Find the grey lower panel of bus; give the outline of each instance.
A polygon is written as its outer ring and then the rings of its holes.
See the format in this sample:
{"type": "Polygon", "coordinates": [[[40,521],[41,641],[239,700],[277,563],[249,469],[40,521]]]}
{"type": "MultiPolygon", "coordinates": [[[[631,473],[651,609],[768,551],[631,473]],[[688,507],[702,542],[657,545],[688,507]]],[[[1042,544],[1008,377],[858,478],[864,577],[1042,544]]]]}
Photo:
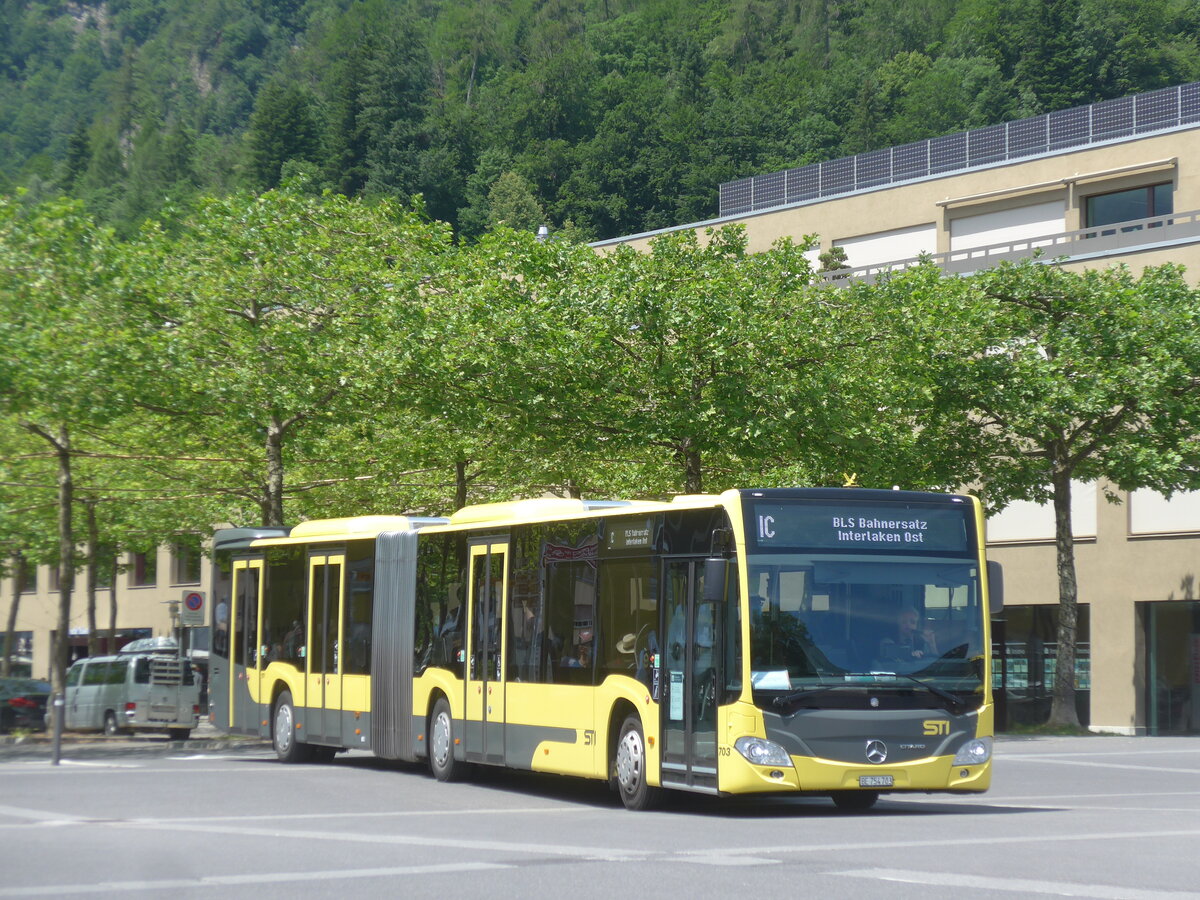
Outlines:
{"type": "Polygon", "coordinates": [[[415,760],[412,700],[415,582],[417,541],[416,532],[389,532],[379,535],[376,545],[372,656],[370,743],[376,754],[388,759],[415,760]]]}
{"type": "MultiPolygon", "coordinates": [[[[466,723],[454,721],[454,736],[463,738],[462,743],[455,751],[455,758],[506,765],[513,768],[532,769],[537,748],[544,742],[575,744],[579,739],[578,731],[572,729],[549,726],[489,723],[489,735],[490,747],[504,746],[503,759],[493,754],[484,759],[481,744],[482,734],[481,723],[466,723]]],[[[411,726],[413,735],[425,733],[426,721],[424,715],[414,714],[411,726]]],[[[428,755],[423,742],[418,742],[413,748],[413,753],[422,757],[428,755]]]]}
{"type": "Polygon", "coordinates": [[[793,756],[815,757],[855,763],[868,762],[867,751],[869,745],[884,741],[887,763],[900,764],[928,757],[952,754],[977,733],[978,716],[973,713],[958,715],[935,709],[911,710],[872,710],[869,716],[860,711],[826,710],[801,710],[788,717],[763,709],[767,738],[781,745],[793,756]]]}

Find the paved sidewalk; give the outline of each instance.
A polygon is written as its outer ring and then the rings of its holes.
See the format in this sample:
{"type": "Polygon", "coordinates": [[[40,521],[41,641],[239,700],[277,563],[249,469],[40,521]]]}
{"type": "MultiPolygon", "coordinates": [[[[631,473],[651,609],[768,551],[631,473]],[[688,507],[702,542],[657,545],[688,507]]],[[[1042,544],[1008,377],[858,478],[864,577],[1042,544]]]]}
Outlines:
{"type": "MultiPolygon", "coordinates": [[[[148,733],[121,735],[110,737],[94,733],[64,732],[60,748],[61,757],[74,759],[107,757],[125,755],[156,755],[186,751],[271,751],[271,742],[253,738],[223,735],[203,719],[193,730],[190,738],[185,741],[172,740],[164,734],[148,733]]],[[[0,760],[24,758],[51,758],[53,754],[53,736],[48,731],[17,737],[6,735],[0,736],[0,760]]]]}

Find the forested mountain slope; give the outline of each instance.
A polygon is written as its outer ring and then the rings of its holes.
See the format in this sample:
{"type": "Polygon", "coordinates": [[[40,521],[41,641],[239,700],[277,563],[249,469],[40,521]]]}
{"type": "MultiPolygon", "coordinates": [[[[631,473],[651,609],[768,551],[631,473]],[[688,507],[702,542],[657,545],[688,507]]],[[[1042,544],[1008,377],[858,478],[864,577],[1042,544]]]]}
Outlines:
{"type": "Polygon", "coordinates": [[[289,173],[308,173],[314,186],[352,194],[423,195],[429,212],[471,237],[499,219],[526,228],[543,222],[597,239],[714,216],[721,181],[1200,78],[1200,1],[1188,0],[473,0],[120,0],[68,2],[0,0],[0,192],[26,186],[36,196],[65,192],[85,198],[94,213],[127,231],[170,198],[243,186],[268,189],[289,173]]]}

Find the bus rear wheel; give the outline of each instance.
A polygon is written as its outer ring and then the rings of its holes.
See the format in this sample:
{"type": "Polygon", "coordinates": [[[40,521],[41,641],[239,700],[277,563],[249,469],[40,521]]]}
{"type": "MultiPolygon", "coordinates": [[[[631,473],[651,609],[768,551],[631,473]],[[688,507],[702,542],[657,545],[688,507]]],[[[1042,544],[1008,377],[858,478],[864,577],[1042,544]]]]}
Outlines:
{"type": "Polygon", "coordinates": [[[453,722],[448,701],[443,697],[436,702],[431,716],[429,730],[429,763],[432,774],[438,781],[445,782],[460,780],[467,774],[467,763],[456,759],[454,753],[453,722]]]}
{"type": "Polygon", "coordinates": [[[296,740],[296,719],[295,710],[290,692],[285,690],[280,695],[276,703],[273,718],[272,739],[277,758],[283,763],[295,763],[307,761],[310,756],[311,746],[296,740]]]}
{"type": "Polygon", "coordinates": [[[831,798],[838,809],[849,811],[859,811],[866,810],[874,806],[879,797],[879,791],[835,791],[830,794],[831,798]]]}
{"type": "Polygon", "coordinates": [[[646,744],[640,718],[636,715],[630,715],[624,720],[619,733],[615,757],[617,790],[626,809],[638,811],[653,808],[660,799],[661,789],[651,787],[647,782],[647,763],[646,744]]]}

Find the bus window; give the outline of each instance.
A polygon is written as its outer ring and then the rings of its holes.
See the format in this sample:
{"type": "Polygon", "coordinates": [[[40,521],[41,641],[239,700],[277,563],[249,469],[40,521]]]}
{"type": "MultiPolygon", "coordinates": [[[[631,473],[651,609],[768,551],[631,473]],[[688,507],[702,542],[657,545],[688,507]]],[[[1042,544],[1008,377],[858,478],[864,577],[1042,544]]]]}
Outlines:
{"type": "Polygon", "coordinates": [[[262,644],[268,648],[267,663],[280,661],[303,669],[307,610],[304,582],[304,550],[298,547],[281,547],[269,550],[266,554],[262,644]]]}

